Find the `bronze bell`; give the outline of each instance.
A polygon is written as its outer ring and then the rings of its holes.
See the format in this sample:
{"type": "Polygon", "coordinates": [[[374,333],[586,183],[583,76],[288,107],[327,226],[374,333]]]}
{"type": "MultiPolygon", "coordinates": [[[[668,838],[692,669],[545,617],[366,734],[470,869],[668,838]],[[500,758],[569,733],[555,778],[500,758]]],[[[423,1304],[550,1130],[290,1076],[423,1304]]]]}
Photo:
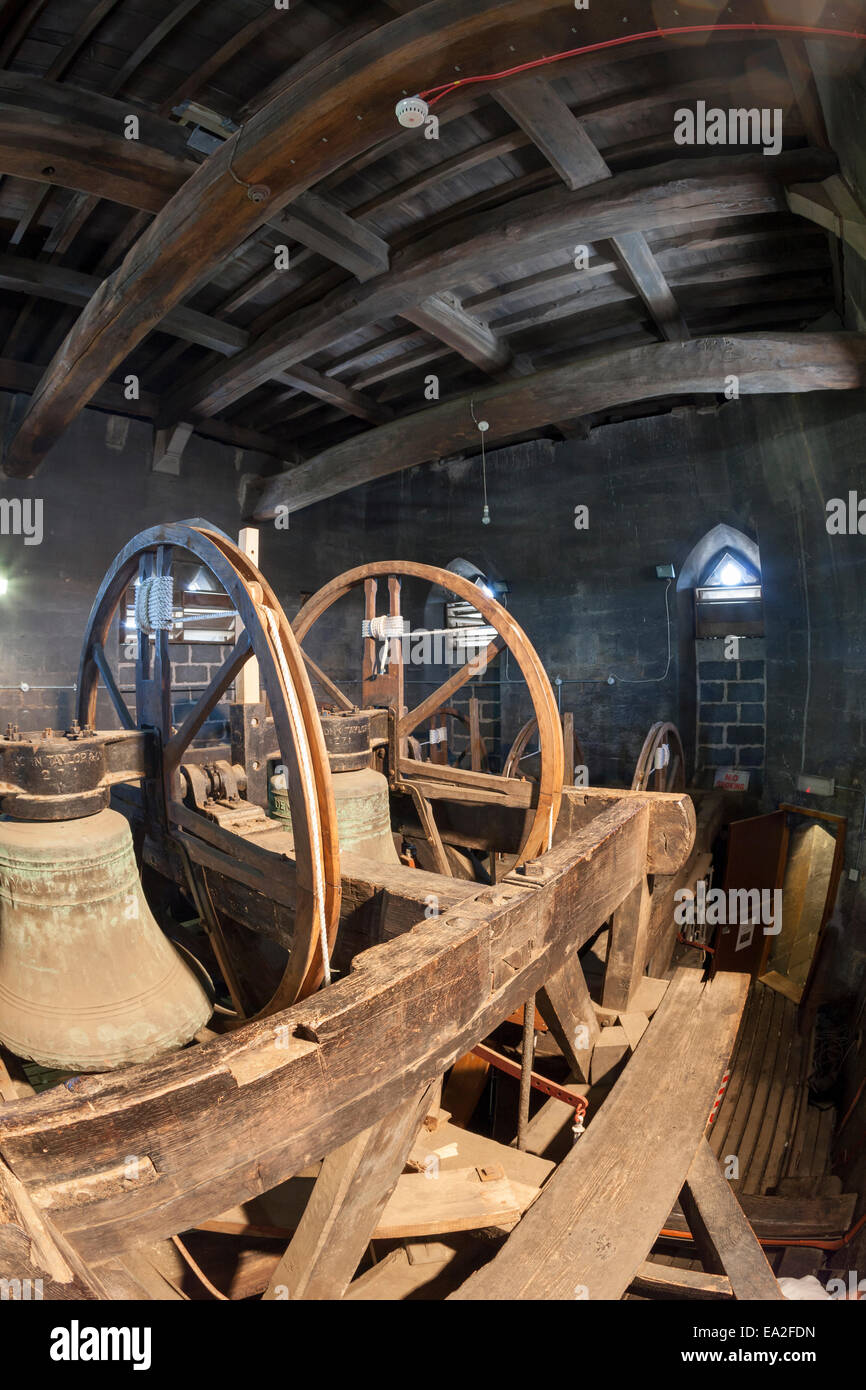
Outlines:
{"type": "Polygon", "coordinates": [[[107,808],[92,816],[53,822],[0,820],[0,1040],[18,1056],[60,1070],[101,1071],[147,1061],[189,1042],[209,1018],[213,1008],[199,980],[160,930],[142,893],[129,825],[123,816],[107,808]]]}
{"type": "MultiPolygon", "coordinates": [[[[388,783],[385,777],[370,765],[372,752],[371,725],[379,712],[372,709],[321,715],[322,728],[329,759],[341,853],[358,853],[369,859],[394,864],[400,863],[391,827],[388,783]]],[[[291,812],[285,769],[280,769],[269,780],[269,813],[291,831],[291,812]]]]}

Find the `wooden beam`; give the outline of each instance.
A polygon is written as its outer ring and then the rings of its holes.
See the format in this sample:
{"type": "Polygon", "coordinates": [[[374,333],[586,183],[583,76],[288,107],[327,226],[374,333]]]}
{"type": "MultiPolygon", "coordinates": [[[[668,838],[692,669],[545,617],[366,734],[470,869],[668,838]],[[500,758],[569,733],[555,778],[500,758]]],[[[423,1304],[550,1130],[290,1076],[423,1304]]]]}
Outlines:
{"type": "MultiPolygon", "coordinates": [[[[505,384],[487,387],[474,393],[476,412],[482,408],[490,424],[488,447],[561,418],[671,394],[724,393],[728,376],[736,375],[740,394],[858,388],[866,381],[866,336],[852,333],[826,334],[779,333],[700,339],[686,343],[650,345],[550,369],[505,384]]],[[[256,518],[272,517],[278,504],[297,510],[356,486],[436,458],[446,457],[477,445],[468,396],[462,396],[366,433],[365,437],[337,445],[312,458],[291,473],[269,480],[256,507],[256,518]]]]}
{"type": "MultiPolygon", "coordinates": [[[[252,429],[218,419],[196,422],[196,432],[204,436],[232,446],[286,460],[292,455],[293,447],[280,440],[252,429]]],[[[108,382],[102,386],[89,403],[95,409],[123,416],[151,420],[156,420],[159,402],[156,396],[148,392],[142,392],[138,400],[130,401],[121,386],[108,382]]],[[[29,395],[34,394],[45,370],[36,365],[0,358],[0,391],[20,392],[29,395]]]]}
{"type": "Polygon", "coordinates": [[[702,1139],[688,1172],[680,1201],[702,1261],[708,1273],[728,1276],[735,1299],[784,1300],[763,1250],[719,1167],[706,1139],[702,1139]]]}
{"type": "Polygon", "coordinates": [[[681,341],[689,338],[689,332],[676,299],[643,233],[635,232],[612,238],[612,244],[634,286],[647,307],[663,338],[669,341],[681,341]]]}
{"type": "Polygon", "coordinates": [[[201,90],[216,73],[276,21],[283,22],[284,12],[271,7],[232,34],[225,42],[190,74],[183,81],[163,102],[159,109],[161,114],[168,116],[174,107],[188,100],[201,90]]]}
{"type": "Polygon", "coordinates": [[[629,1288],[630,1292],[646,1298],[701,1300],[732,1299],[733,1295],[730,1282],[726,1277],[685,1268],[674,1268],[657,1262],[647,1261],[641,1264],[629,1288]]]}
{"type": "Polygon", "coordinates": [[[650,944],[650,926],[652,895],[647,880],[643,879],[612,916],[610,942],[604,980],[603,1007],[621,1012],[629,1009],[638,986],[645,973],[650,944]]]}
{"type": "MultiPolygon", "coordinates": [[[[333,170],[394,133],[394,73],[418,88],[462,65],[505,64],[518,41],[552,42],[561,25],[544,0],[434,0],[355,41],[336,64],[315,64],[278,93],[200,167],[165,206],[78,319],[59,348],[7,452],[5,467],[12,476],[32,476],[52,445],[106,379],[166,313],[207,279],[214,268],[256,229],[333,170]]],[[[129,148],[116,158],[115,179],[129,169],[129,148]]],[[[106,181],[110,176],[103,142],[96,142],[94,157],[101,160],[106,181]]]]}
{"type": "Polygon", "coordinates": [[[554,1037],[561,1051],[579,1081],[588,1082],[590,1062],[593,1048],[601,1031],[576,951],[555,974],[550,976],[537,996],[538,1010],[554,1037]]]}
{"type": "Polygon", "coordinates": [[[524,195],[496,211],[496,215],[469,213],[449,224],[447,241],[436,231],[392,254],[391,272],[360,287],[338,288],[321,300],[281,319],[259,337],[229,365],[216,364],[179,383],[167,399],[166,409],[179,418],[219,412],[290,364],[305,359],[374,322],[402,314],[440,291],[443,283],[468,281],[502,260],[504,246],[513,246],[520,256],[560,255],[574,243],[575,225],[579,225],[581,240],[589,244],[638,230],[683,227],[785,210],[784,181],[803,177],[803,169],[830,172],[827,154],[800,150],[772,160],[752,155],[725,156],[712,160],[680,161],[624,173],[575,194],[563,188],[524,195]]]}
{"type": "Polygon", "coordinates": [[[567,105],[543,77],[529,76],[518,78],[495,87],[492,92],[496,100],[529,137],[571,190],[576,190],[610,177],[610,168],[567,105]]]}
{"type": "MultiPolygon", "coordinates": [[[[600,813],[593,824],[534,863],[543,876],[498,885],[495,893],[474,893],[455,908],[356,958],[356,969],[330,987],[285,1011],[279,1021],[288,1046],[275,1048],[273,1018],[250,1023],[237,1032],[136,1071],[134,1086],[114,1077],[84,1077],[73,1096],[62,1086],[3,1112],[2,1153],[26,1187],[38,1192],[43,1211],[70,1239],[84,1258],[100,1260],[191,1226],[278,1184],[391,1113],[408,1096],[407,1077],[439,1076],[543,984],[569,953],[589,938],[632,887],[644,866],[635,804],[629,799],[600,813]],[[157,1160],[146,1181],[129,1186],[116,1166],[120,1134],[124,1153],[154,1154],[154,1108],[161,1114],[157,1160]],[[79,1177],[86,1179],[91,1200],[79,1205],[68,1200],[79,1177]],[[65,1158],[61,1167],[49,1140],[62,1126],[65,1158]],[[94,1178],[102,1172],[119,1174],[98,1188],[94,1178]]],[[[668,1077],[669,1056],[655,1071],[659,1085],[668,1077]]],[[[479,887],[449,882],[448,894],[479,887]]],[[[693,1064],[693,1055],[672,1048],[674,1055],[693,1064]]],[[[634,1060],[647,1050],[647,1033],[634,1060]]],[[[664,1212],[673,1206],[682,1177],[664,1212]]]]}
{"type": "Polygon", "coordinates": [[[538,1300],[588,1298],[592,1301],[621,1298],[649,1253],[667,1214],[670,1194],[681,1187],[703,1135],[716,1088],[730,1056],[748,986],[748,976],[720,973],[708,986],[701,983],[700,972],[682,968],[674,978],[639,1047],[589,1127],[558,1168],[497,1256],[450,1297],[459,1300],[517,1299],[538,1300]],[[656,1142],[645,1141],[648,1115],[656,1142]]]}
{"type": "Polygon", "coordinates": [[[496,375],[502,374],[511,362],[511,351],[486,324],[466,311],[455,295],[446,292],[428,297],[424,302],[404,312],[402,317],[437,338],[483,371],[496,375]]]}
{"type": "Polygon", "coordinates": [[[381,424],[393,418],[394,412],[387,406],[381,405],[362,392],[347,386],[336,378],[316,371],[303,364],[298,363],[276,374],[276,380],[335,406],[347,413],[375,424],[381,424]]]}
{"type": "Polygon", "coordinates": [[[351,271],[359,280],[364,281],[381,274],[389,268],[389,246],[384,240],[320,195],[307,192],[296,198],[285,211],[269,223],[272,228],[282,231],[311,250],[351,271]]]}
{"type": "Polygon", "coordinates": [[[431,1084],[401,1103],[394,1111],[326,1156],[294,1236],[271,1277],[264,1299],[286,1298],[292,1301],[341,1298],[351,1282],[404,1166],[426,1112],[434,1089],[431,1084]]]}
{"type": "Polygon", "coordinates": [[[793,185],[787,191],[787,201],[791,212],[807,218],[845,242],[862,258],[866,261],[866,212],[842,177],[834,175],[819,183],[793,185]]]}
{"type": "MultiPolygon", "coordinates": [[[[75,305],[85,305],[101,284],[98,277],[46,262],[28,260],[22,257],[0,254],[0,287],[75,305]]],[[[324,400],[349,414],[380,425],[393,417],[393,411],[344,383],[298,363],[293,369],[278,374],[276,379],[318,399],[324,400]]],[[[240,351],[250,339],[245,329],[181,305],[168,313],[159,325],[160,330],[227,355],[240,351]]]]}
{"type": "MultiPolygon", "coordinates": [[[[495,91],[496,99],[529,136],[570,189],[575,190],[611,177],[611,169],[579,122],[546,80],[540,77],[528,77],[502,86],[495,91]]],[[[674,341],[689,338],[689,333],[676,301],[642,231],[635,230],[613,238],[613,245],[626,271],[650,312],[664,338],[674,341]]]]}

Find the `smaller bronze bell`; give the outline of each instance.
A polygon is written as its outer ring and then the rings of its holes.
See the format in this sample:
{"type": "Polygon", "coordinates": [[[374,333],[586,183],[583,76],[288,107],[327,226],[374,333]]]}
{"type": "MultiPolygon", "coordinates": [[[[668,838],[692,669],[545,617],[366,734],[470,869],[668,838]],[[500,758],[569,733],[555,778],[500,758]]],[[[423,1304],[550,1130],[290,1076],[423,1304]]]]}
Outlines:
{"type": "Polygon", "coordinates": [[[147,905],[140,884],[129,825],[122,815],[107,809],[80,819],[54,822],[0,821],[0,1040],[19,1056],[59,1070],[102,1071],[149,1060],[188,1043],[209,1018],[213,1008],[199,980],[160,930],[147,905]]]}

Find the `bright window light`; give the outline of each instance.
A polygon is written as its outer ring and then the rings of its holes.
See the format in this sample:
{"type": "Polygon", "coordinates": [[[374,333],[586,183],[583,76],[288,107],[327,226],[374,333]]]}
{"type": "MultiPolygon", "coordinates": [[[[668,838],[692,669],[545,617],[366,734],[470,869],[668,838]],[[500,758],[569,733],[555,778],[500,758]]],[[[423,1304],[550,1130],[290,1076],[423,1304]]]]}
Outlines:
{"type": "Polygon", "coordinates": [[[703,580],[703,585],[728,589],[760,583],[760,576],[749,566],[741,562],[730,550],[726,550],[721,556],[717,557],[703,580]]]}
{"type": "Polygon", "coordinates": [[[724,586],[731,587],[743,582],[745,577],[743,569],[732,561],[728,561],[722,568],[719,575],[720,582],[724,586]]]}
{"type": "Polygon", "coordinates": [[[8,590],[8,579],[0,575],[0,597],[5,596],[8,590]]]}

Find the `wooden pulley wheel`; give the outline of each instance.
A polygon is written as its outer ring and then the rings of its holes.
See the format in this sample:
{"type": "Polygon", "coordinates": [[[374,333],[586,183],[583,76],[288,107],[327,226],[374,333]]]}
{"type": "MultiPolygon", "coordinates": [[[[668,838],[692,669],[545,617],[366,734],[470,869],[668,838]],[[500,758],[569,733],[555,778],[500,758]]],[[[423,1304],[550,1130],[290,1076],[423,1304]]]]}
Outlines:
{"type": "MultiPolygon", "coordinates": [[[[523,777],[527,780],[536,781],[534,773],[525,773],[520,770],[520,763],[526,757],[537,756],[537,750],[527,754],[528,745],[537,731],[537,718],[533,715],[522,726],[514,740],[504,762],[502,776],[523,777]]],[[[583,764],[583,754],[579,743],[575,737],[573,746],[575,758],[578,764],[583,764]]],[[[574,777],[574,768],[566,769],[568,785],[574,777]]]]}
{"type": "Polygon", "coordinates": [[[671,723],[659,721],[652,725],[646,737],[638,759],[631,785],[633,791],[679,792],[685,790],[685,761],[682,743],[676,726],[671,723]]]}
{"type": "MultiPolygon", "coordinates": [[[[401,649],[393,679],[370,678],[375,662],[375,638],[364,638],[364,698],[396,705],[399,710],[398,737],[404,746],[416,729],[445,707],[453,696],[505,648],[512,654],[527,684],[538,725],[540,763],[538,781],[517,854],[506,862],[503,872],[547,850],[559,810],[563,777],[563,739],[556,699],[542,663],[522,628],[505,608],[470,581],[450,570],[411,561],[394,560],[369,563],[350,570],[328,582],[302,606],[292,625],[297,640],[302,644],[317,621],[341,598],[359,588],[365,592],[367,618],[375,617],[376,587],[379,579],[388,580],[390,617],[400,616],[400,578],[408,577],[424,581],[471,603],[497,635],[483,655],[483,663],[468,661],[417,706],[407,710],[403,700],[401,649]]],[[[396,773],[410,781],[413,767],[416,775],[445,777],[465,796],[464,788],[476,795],[480,805],[486,800],[502,801],[502,777],[453,767],[439,768],[402,756],[396,773]]],[[[347,711],[355,704],[307,657],[313,675],[347,711]]]]}
{"type": "MultiPolygon", "coordinates": [[[[148,812],[163,818],[189,866],[199,827],[205,841],[210,821],[181,804],[180,767],[188,746],[247,661],[255,657],[273,720],[281,761],[286,766],[294,842],[296,885],[292,947],[278,983],[263,1001],[238,984],[242,971],[233,959],[232,934],[224,931],[201,868],[198,898],[214,951],[236,1007],[238,1023],[271,1014],[314,992],[321,980],[338,932],[341,887],[338,839],[330,769],[316,704],[300,649],[278,599],[257,566],[226,536],[201,520],[157,526],[135,536],[114,560],[100,587],[87,624],[78,678],[78,718],[82,727],[94,727],[99,679],[103,682],[123,728],[156,729],[161,747],[160,775],[147,785],[148,812]],[[240,620],[234,648],[178,729],[172,723],[172,677],[168,622],[172,621],[172,585],[164,583],[141,594],[142,585],[171,579],[173,560],[195,558],[223,588],[240,620]],[[131,713],[115,681],[105,648],[113,619],[137,576],[142,609],[137,600],[138,656],[136,667],[136,717],[131,713]]],[[[241,866],[246,843],[242,836],[221,831],[237,844],[233,854],[241,866]]],[[[284,863],[284,856],[274,852],[275,863],[284,863]]]]}

